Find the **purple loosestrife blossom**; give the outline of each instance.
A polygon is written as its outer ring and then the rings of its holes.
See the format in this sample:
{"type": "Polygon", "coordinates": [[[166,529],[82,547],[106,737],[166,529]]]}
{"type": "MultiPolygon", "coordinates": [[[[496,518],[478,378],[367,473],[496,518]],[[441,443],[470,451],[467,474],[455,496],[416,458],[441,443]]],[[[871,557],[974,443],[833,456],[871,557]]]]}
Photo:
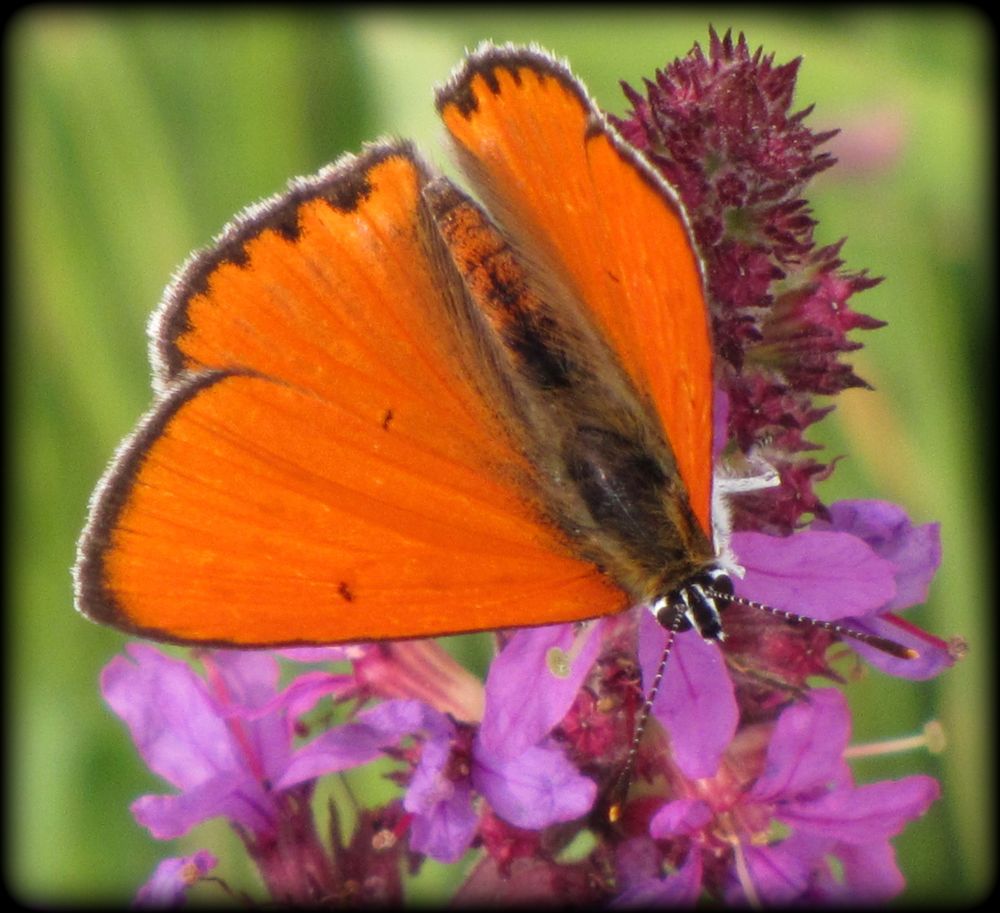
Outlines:
{"type": "Polygon", "coordinates": [[[410,848],[444,862],[457,861],[472,844],[479,820],[473,804],[477,794],[484,797],[495,814],[515,828],[538,830],[554,823],[583,817],[594,804],[596,785],[568,762],[561,747],[547,739],[551,730],[565,717],[601,646],[601,622],[576,633],[570,625],[535,628],[515,633],[492,665],[485,687],[485,708],[481,724],[475,729],[417,700],[391,700],[358,714],[354,722],[332,729],[300,750],[279,782],[279,787],[290,787],[329,772],[366,762],[378,753],[368,748],[393,745],[410,736],[420,735],[422,745],[402,804],[411,817],[410,848]]]}
{"type": "MultiPolygon", "coordinates": [[[[201,652],[205,676],[149,647],[134,646],[104,671],[104,697],[128,725],[146,763],[178,792],[141,798],[132,807],[137,820],[157,838],[170,840],[210,817],[223,816],[237,829],[274,901],[337,904],[396,903],[403,899],[403,872],[426,856],[448,864],[478,853],[454,903],[692,904],[701,897],[741,904],[883,900],[903,888],[890,839],[934,801],[938,786],[926,776],[856,786],[844,760],[851,724],[843,697],[832,689],[809,689],[815,676],[841,683],[828,629],[783,621],[735,603],[726,610],[724,643],[706,643],[690,630],[675,636],[651,723],[637,751],[632,786],[611,822],[607,804],[618,789],[637,718],[668,638],[644,608],[580,626],[560,625],[502,634],[484,686],[431,641],[280,652],[286,662],[347,662],[347,672],[300,671],[280,690],[277,660],[264,654],[201,652]],[[322,840],[311,803],[318,779],[388,757],[400,795],[382,806],[358,810],[352,837],[344,843],[337,808],[322,840]],[[318,700],[331,697],[345,721],[329,727],[315,711],[318,700]],[[570,853],[586,835],[588,850],[570,853]]],[[[735,578],[736,594],[793,613],[879,635],[918,651],[918,659],[896,659],[853,641],[843,643],[884,672],[913,679],[930,678],[951,664],[962,649],[921,632],[898,613],[924,600],[941,557],[937,525],[914,525],[901,508],[874,500],[824,505],[814,487],[835,468],[814,458],[806,431],[834,408],[814,398],[866,385],[842,358],[861,345],[847,334],[882,324],[851,309],[849,299],[879,281],[842,268],[841,244],[817,249],[804,191],[809,179],[834,163],[820,148],[833,133],[814,134],[791,106],[799,60],[784,65],[712,30],[706,53],[698,46],[646,83],[644,93],[624,87],[632,112],[614,125],[678,190],[705,262],[716,354],[715,452],[720,480],[772,470],[778,484],[728,496],[728,554],[744,574],[735,578]]],[[[179,900],[181,862],[158,872],[144,891],[179,900]]]]}
{"type": "Polygon", "coordinates": [[[180,791],[176,794],[143,796],[131,806],[136,820],[160,840],[182,836],[198,823],[222,815],[234,825],[260,869],[274,898],[307,899],[315,886],[333,886],[334,877],[314,829],[308,807],[309,786],[283,791],[273,788],[296,755],[292,745],[296,717],[308,710],[319,698],[343,688],[342,677],[316,673],[301,677],[283,692],[277,692],[278,662],[269,654],[234,651],[201,652],[206,679],[199,677],[190,666],[142,643],[128,646],[129,658],[117,657],[103,670],[101,691],[109,705],[127,724],[140,753],[150,769],[180,791]]]}
{"type": "Polygon", "coordinates": [[[478,814],[474,802],[478,793],[500,817],[516,827],[538,831],[553,823],[581,818],[593,807],[596,785],[569,763],[559,745],[540,743],[522,745],[512,754],[486,750],[483,746],[497,737],[486,720],[474,736],[470,727],[455,724],[449,717],[417,701],[392,700],[358,714],[355,721],[330,730],[302,749],[278,785],[285,789],[327,773],[371,760],[381,747],[392,746],[407,737],[420,735],[422,744],[404,795],[403,807],[410,815],[410,849],[444,862],[455,862],[468,850],[477,832],[478,814]]]}
{"type": "Polygon", "coordinates": [[[186,900],[187,892],[217,866],[218,862],[215,856],[206,850],[201,850],[188,856],[166,858],[159,863],[149,881],[139,889],[135,899],[135,906],[140,907],[147,906],[161,909],[182,906],[186,900]]]}
{"type": "MultiPolygon", "coordinates": [[[[923,599],[941,557],[937,525],[913,526],[901,509],[885,503],[855,501],[831,505],[830,518],[785,538],[753,532],[733,534],[732,549],[747,574],[735,583],[737,594],[776,606],[793,606],[807,618],[844,623],[856,629],[882,635],[919,651],[917,660],[897,659],[853,641],[850,645],[885,673],[916,679],[932,677],[954,662],[952,647],[912,626],[901,626],[893,610],[906,608],[923,599]]],[[[690,777],[711,776],[734,733],[739,712],[763,711],[775,694],[763,691],[751,702],[749,685],[764,675],[801,688],[810,675],[834,675],[824,656],[832,635],[822,629],[808,626],[801,632],[761,619],[755,610],[732,606],[727,612],[726,640],[722,649],[687,631],[678,637],[653,711],[670,736],[674,762],[690,777]],[[724,656],[735,656],[742,671],[731,677],[725,673],[724,656]],[[735,695],[740,684],[745,688],[739,706],[735,695]]],[[[644,683],[652,680],[666,641],[666,634],[647,612],[640,619],[639,654],[644,683]]]]}
{"type": "Polygon", "coordinates": [[[803,700],[785,708],[774,723],[746,727],[729,747],[715,777],[695,780],[675,775],[671,799],[656,811],[649,823],[650,841],[638,841],[643,853],[620,853],[621,905],[674,898],[692,901],[701,888],[734,904],[779,905],[808,902],[882,901],[897,895],[904,885],[889,841],[911,820],[923,814],[940,793],[937,782],[921,775],[856,787],[843,758],[850,732],[850,716],[842,694],[832,688],[809,691],[803,700]],[[662,876],[663,861],[682,860],[672,875],[662,876]],[[842,874],[835,878],[828,857],[839,859],[842,874]]]}

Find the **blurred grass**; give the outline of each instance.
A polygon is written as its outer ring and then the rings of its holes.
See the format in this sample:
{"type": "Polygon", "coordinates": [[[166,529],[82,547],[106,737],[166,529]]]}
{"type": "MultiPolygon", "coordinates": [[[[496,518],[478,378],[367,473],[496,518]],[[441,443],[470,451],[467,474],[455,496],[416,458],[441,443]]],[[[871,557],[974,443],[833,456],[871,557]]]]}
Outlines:
{"type": "MultiPolygon", "coordinates": [[[[995,862],[991,741],[993,707],[986,677],[994,631],[987,604],[985,485],[986,410],[992,403],[993,277],[986,264],[993,240],[986,205],[993,197],[989,22],[967,8],[777,10],[715,7],[702,10],[405,12],[249,11],[242,13],[28,7],[7,23],[11,287],[8,436],[13,474],[8,517],[7,757],[4,877],[8,891],[28,905],[127,900],[170,847],[155,843],[132,822],[127,806],[137,796],[160,788],[137,760],[122,728],[100,704],[96,678],[123,638],[82,621],[72,611],[69,571],[89,492],[115,446],[150,401],[143,325],[169,276],[192,248],[205,244],[235,211],[382,132],[415,137],[430,155],[442,158],[430,90],[479,39],[535,41],[567,57],[606,109],[623,111],[617,79],[635,82],[705,38],[707,22],[742,30],[782,61],[803,54],[798,104],[817,103],[813,127],[847,126],[838,151],[846,165],[820,176],[811,195],[824,244],[847,234],[847,263],[888,279],[851,304],[891,324],[868,335],[855,363],[878,392],[849,391],[816,437],[846,458],[824,490],[825,497],[883,497],[904,504],[918,522],[941,520],[945,560],[930,603],[912,616],[942,636],[963,632],[972,644],[969,658],[938,681],[915,685],[872,674],[851,689],[858,742],[908,734],[933,717],[942,720],[950,743],[944,755],[912,754],[859,767],[859,775],[885,777],[926,770],[943,779],[944,799],[896,842],[910,884],[903,901],[971,903],[993,885],[995,862]],[[861,138],[889,135],[888,154],[864,159],[861,138]]],[[[189,847],[232,841],[224,826],[211,825],[185,843],[189,847]]],[[[252,880],[231,851],[223,873],[237,884],[252,880]]],[[[418,897],[434,899],[436,872],[421,879],[418,897]]]]}

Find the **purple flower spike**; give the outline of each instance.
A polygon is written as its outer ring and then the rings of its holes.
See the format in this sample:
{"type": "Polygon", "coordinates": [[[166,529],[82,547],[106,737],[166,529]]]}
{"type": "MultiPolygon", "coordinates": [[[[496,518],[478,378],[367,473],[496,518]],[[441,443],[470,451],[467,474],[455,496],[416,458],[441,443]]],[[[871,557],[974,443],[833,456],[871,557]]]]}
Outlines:
{"type": "Polygon", "coordinates": [[[800,456],[813,447],[803,433],[830,410],[813,405],[813,394],[832,394],[865,384],[841,358],[859,347],[847,334],[883,326],[882,322],[852,310],[849,299],[879,282],[863,272],[844,272],[839,245],[817,248],[814,238],[815,223],[803,194],[809,180],[835,163],[831,153],[820,150],[837,131],[814,133],[806,124],[810,109],[792,110],[799,59],[780,65],[759,49],[754,52],[742,34],[737,38],[711,30],[707,51],[698,46],[645,82],[644,93],[625,85],[631,116],[613,121],[628,141],[641,150],[680,194],[705,261],[715,346],[719,361],[716,379],[729,398],[728,435],[744,453],[766,441],[767,457],[781,475],[781,487],[773,493],[746,496],[734,505],[734,528],[790,533],[805,512],[824,512],[813,487],[831,468],[800,456]]]}

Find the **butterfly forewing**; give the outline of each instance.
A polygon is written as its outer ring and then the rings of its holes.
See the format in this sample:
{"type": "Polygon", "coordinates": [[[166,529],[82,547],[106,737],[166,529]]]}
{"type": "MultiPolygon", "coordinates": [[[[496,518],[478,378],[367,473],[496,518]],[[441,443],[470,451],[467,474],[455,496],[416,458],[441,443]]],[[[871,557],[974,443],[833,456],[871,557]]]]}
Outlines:
{"type": "Polygon", "coordinates": [[[87,615],[129,630],[173,641],[254,645],[408,637],[591,617],[623,608],[628,599],[595,568],[576,557],[561,532],[545,521],[530,485],[531,468],[466,368],[467,331],[455,326],[454,275],[443,271],[420,195],[428,176],[407,145],[382,144],[238,218],[212,250],[193,259],[171,288],[156,325],[156,359],[161,398],[117,456],[96,494],[76,569],[78,605],[87,615]]]}

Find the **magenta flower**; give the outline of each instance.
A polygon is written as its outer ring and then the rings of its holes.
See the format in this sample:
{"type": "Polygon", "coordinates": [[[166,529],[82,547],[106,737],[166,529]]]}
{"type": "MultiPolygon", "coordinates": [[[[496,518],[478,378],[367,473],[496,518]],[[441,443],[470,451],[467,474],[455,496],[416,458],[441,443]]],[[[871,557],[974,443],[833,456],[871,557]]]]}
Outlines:
{"type": "MultiPolygon", "coordinates": [[[[937,525],[915,526],[900,508],[881,501],[836,503],[828,511],[829,520],[816,520],[809,528],[781,538],[754,532],[735,532],[731,546],[747,575],[736,582],[737,594],[790,612],[874,634],[916,651],[915,659],[899,659],[851,638],[843,641],[881,671],[915,680],[933,677],[954,663],[961,650],[905,622],[896,612],[923,600],[941,558],[937,525]]],[[[800,686],[810,674],[831,674],[823,653],[832,636],[820,629],[803,626],[792,628],[735,605],[728,611],[726,652],[743,664],[751,656],[756,664],[790,685],[800,686]]]]}
{"type": "Polygon", "coordinates": [[[899,618],[898,612],[926,601],[932,579],[941,561],[940,529],[938,524],[913,525],[903,510],[895,505],[878,501],[841,501],[830,506],[828,520],[815,520],[810,528],[817,530],[829,529],[856,536],[892,566],[895,592],[891,599],[871,611],[852,615],[846,623],[874,634],[894,640],[917,651],[920,656],[914,660],[900,660],[863,644],[857,644],[856,649],[867,661],[891,675],[921,680],[933,677],[954,663],[961,654],[961,645],[946,643],[899,618]]]}
{"type": "Polygon", "coordinates": [[[398,746],[406,738],[419,737],[421,748],[403,806],[412,816],[410,848],[447,862],[456,861],[468,848],[475,833],[477,817],[473,809],[468,763],[450,767],[453,752],[459,752],[460,730],[448,717],[416,700],[389,700],[359,714],[350,722],[334,727],[303,747],[277,784],[279,788],[291,788],[329,773],[361,766],[387,753],[398,754],[398,746]],[[453,769],[458,775],[447,776],[453,769]]]}
{"type": "Polygon", "coordinates": [[[222,815],[254,834],[274,833],[281,813],[281,800],[271,784],[277,783],[295,756],[292,746],[294,718],[322,696],[334,692],[343,685],[336,676],[310,676],[282,694],[277,692],[278,664],[268,653],[217,650],[203,655],[211,687],[185,663],[171,658],[158,650],[140,643],[127,647],[131,660],[118,656],[104,670],[101,687],[106,701],[128,726],[141,755],[151,770],[181,791],[176,795],[142,797],[132,807],[136,820],[160,840],[183,836],[197,823],[222,815]]]}
{"type": "MultiPolygon", "coordinates": [[[[844,640],[882,671],[909,678],[930,678],[955,662],[946,644],[912,626],[899,627],[890,611],[922,601],[940,560],[937,525],[913,526],[900,508],[881,502],[841,502],[830,507],[831,521],[817,521],[811,528],[783,538],[752,532],[734,533],[731,548],[747,575],[735,581],[737,594],[815,620],[839,622],[854,629],[874,633],[918,650],[921,656],[914,660],[897,659],[857,641],[844,640]]],[[[702,641],[694,631],[677,636],[653,712],[670,736],[673,761],[688,778],[712,776],[736,730],[739,714],[734,683],[726,670],[724,657],[732,656],[741,668],[749,657],[771,676],[801,686],[808,676],[830,672],[818,648],[831,637],[820,628],[790,627],[758,611],[732,606],[726,613],[727,638],[722,648],[702,641]]],[[[652,681],[668,636],[648,613],[643,614],[639,631],[639,656],[645,684],[652,681]]]]}
{"type": "Polygon", "coordinates": [[[143,796],[131,806],[136,820],[160,840],[181,836],[200,822],[219,816],[227,818],[238,831],[274,896],[305,901],[333,888],[336,879],[316,834],[308,807],[311,784],[287,790],[274,788],[296,757],[293,741],[296,719],[324,695],[337,693],[345,685],[341,677],[318,673],[307,673],[282,692],[277,691],[278,663],[272,656],[261,652],[207,651],[200,654],[208,682],[198,677],[190,666],[142,643],[128,645],[129,658],[115,657],[102,673],[102,690],[107,703],[126,723],[143,759],[150,769],[180,791],[176,794],[143,796]]]}
{"type": "Polygon", "coordinates": [[[688,894],[698,855],[702,860],[702,888],[733,903],[780,904],[842,900],[873,902],[888,900],[903,888],[890,842],[909,821],[921,816],[940,793],[937,783],[927,776],[915,776],[856,787],[843,758],[850,732],[850,717],[843,696],[833,688],[810,691],[806,700],[790,706],[778,717],[762,758],[759,735],[750,729],[733,743],[716,778],[680,781],[676,797],[663,805],[650,820],[649,833],[664,854],[684,853],[685,865],[666,879],[656,875],[639,878],[633,868],[626,872],[631,897],[653,897],[679,891],[688,894]],[[830,856],[840,859],[841,877],[835,877],[828,861],[830,856]]]}
{"type": "Polygon", "coordinates": [[[167,858],[161,861],[150,878],[138,891],[134,903],[135,907],[172,908],[182,906],[187,898],[187,892],[210,871],[218,865],[218,859],[207,850],[201,850],[187,856],[167,858]]]}
{"type": "Polygon", "coordinates": [[[552,824],[582,817],[590,810],[596,795],[596,785],[567,760],[562,749],[545,737],[566,713],[596,655],[599,639],[588,634],[579,653],[567,662],[567,674],[560,678],[546,669],[544,655],[563,646],[572,648],[574,639],[569,625],[517,632],[492,666],[486,686],[486,715],[474,738],[471,728],[456,725],[449,717],[418,701],[390,700],[359,714],[354,721],[332,729],[301,749],[277,785],[288,788],[330,772],[366,763],[409,736],[419,736],[422,746],[404,798],[404,807],[411,815],[410,848],[444,862],[454,862],[464,854],[475,838],[479,817],[474,807],[475,795],[481,795],[497,815],[515,827],[540,830],[552,824]],[[520,692],[516,703],[509,699],[515,688],[520,692]],[[533,677],[539,687],[529,687],[533,677]]]}

